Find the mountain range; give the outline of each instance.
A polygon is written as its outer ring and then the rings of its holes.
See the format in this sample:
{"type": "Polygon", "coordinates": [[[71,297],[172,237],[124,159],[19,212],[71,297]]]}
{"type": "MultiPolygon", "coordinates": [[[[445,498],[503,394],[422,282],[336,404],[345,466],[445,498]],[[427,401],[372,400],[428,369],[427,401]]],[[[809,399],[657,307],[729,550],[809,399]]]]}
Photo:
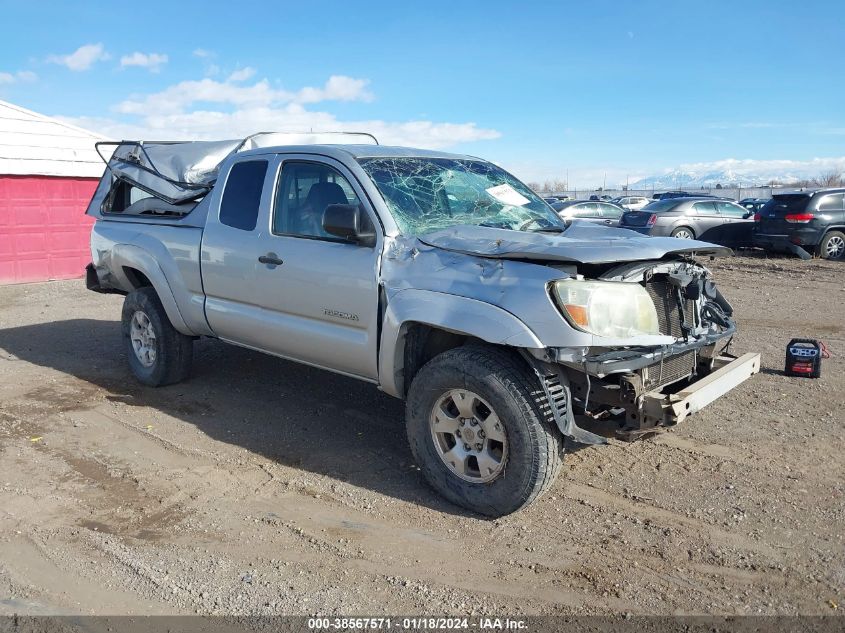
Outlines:
{"type": "Polygon", "coordinates": [[[818,176],[818,170],[812,171],[808,170],[774,171],[744,171],[740,173],[731,169],[702,170],[704,171],[676,169],[661,174],[649,176],[630,183],[629,188],[634,189],[650,189],[711,188],[719,184],[725,187],[735,187],[739,185],[747,187],[765,185],[773,181],[784,184],[818,176]]]}

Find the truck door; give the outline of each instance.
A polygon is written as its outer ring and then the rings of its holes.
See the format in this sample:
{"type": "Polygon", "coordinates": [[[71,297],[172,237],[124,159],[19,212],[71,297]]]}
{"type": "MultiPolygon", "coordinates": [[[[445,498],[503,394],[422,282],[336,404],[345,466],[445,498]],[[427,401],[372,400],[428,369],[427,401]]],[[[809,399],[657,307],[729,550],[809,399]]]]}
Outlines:
{"type": "Polygon", "coordinates": [[[220,338],[292,359],[371,380],[377,380],[378,255],[382,240],[379,227],[376,247],[361,246],[329,235],[322,230],[322,215],[329,204],[360,204],[373,226],[380,227],[358,182],[339,162],[324,157],[287,155],[274,157],[269,162],[254,227],[244,239],[241,229],[228,225],[227,191],[240,163],[234,165],[222,192],[218,223],[210,216],[203,251],[203,278],[207,294],[206,311],[210,326],[220,338]],[[239,272],[230,270],[229,262],[235,263],[239,272]]]}

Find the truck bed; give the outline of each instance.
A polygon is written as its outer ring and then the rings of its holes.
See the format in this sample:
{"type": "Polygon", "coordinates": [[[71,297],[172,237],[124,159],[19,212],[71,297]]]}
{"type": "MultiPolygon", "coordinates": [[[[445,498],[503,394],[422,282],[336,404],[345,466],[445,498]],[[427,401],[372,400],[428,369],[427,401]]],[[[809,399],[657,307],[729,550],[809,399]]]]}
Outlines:
{"type": "Polygon", "coordinates": [[[102,289],[129,292],[139,285],[153,284],[175,328],[184,334],[199,336],[212,334],[205,317],[203,291],[200,266],[200,252],[205,214],[196,211],[182,218],[169,218],[136,216],[99,219],[92,229],[91,243],[93,264],[102,289]],[[135,270],[133,262],[146,261],[147,276],[135,270]]]}

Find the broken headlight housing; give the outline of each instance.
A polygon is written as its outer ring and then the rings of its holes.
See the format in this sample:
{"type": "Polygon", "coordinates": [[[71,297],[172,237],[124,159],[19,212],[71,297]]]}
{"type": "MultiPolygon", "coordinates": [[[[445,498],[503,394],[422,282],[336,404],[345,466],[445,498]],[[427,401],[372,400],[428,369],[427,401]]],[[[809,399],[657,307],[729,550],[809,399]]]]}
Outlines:
{"type": "Polygon", "coordinates": [[[574,328],[600,336],[615,338],[628,338],[643,335],[660,335],[656,308],[646,289],[638,283],[624,282],[566,279],[554,282],[551,286],[551,294],[566,319],[574,328]]]}

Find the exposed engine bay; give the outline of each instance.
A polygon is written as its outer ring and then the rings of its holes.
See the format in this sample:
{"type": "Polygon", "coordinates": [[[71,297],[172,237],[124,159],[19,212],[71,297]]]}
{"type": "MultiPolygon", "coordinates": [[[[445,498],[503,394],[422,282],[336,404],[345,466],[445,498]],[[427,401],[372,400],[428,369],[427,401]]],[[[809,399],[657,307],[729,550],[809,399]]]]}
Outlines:
{"type": "MultiPolygon", "coordinates": [[[[546,367],[557,367],[557,381],[570,385],[572,418],[582,427],[611,429],[617,438],[632,439],[673,424],[673,420],[646,404],[645,396],[670,396],[710,374],[733,359],[727,352],[736,327],[732,318],[733,308],[717,288],[707,268],[691,260],[683,259],[672,261],[626,263],[603,271],[591,270],[597,280],[638,284],[645,289],[654,305],[660,333],[666,337],[666,344],[644,346],[557,348],[549,350],[552,362],[546,367]]],[[[588,435],[583,438],[592,443],[597,440],[588,435]]]]}

